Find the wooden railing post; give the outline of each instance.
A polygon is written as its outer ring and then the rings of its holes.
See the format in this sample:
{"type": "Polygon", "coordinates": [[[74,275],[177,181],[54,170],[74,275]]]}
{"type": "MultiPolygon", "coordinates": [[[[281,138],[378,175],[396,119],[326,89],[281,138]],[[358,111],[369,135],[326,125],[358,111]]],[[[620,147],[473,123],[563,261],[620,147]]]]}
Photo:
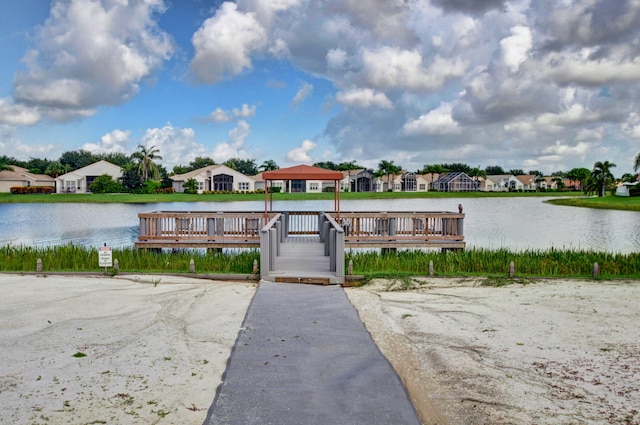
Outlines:
{"type": "Polygon", "coordinates": [[[269,238],[270,252],[269,261],[270,259],[269,270],[271,271],[275,271],[275,262],[278,249],[278,239],[277,230],[274,226],[269,229],[269,238]]]}
{"type": "Polygon", "coordinates": [[[329,255],[330,271],[335,272],[336,270],[336,229],[331,228],[329,232],[329,255]]]}
{"type": "Polygon", "coordinates": [[[464,216],[460,218],[458,218],[457,222],[457,231],[458,231],[457,235],[460,236],[464,236],[464,216]]]}
{"type": "Polygon", "coordinates": [[[145,218],[140,218],[139,220],[140,224],[139,235],[142,236],[146,236],[147,234],[146,221],[148,220],[145,218]]]}
{"type": "Polygon", "coordinates": [[[336,277],[344,277],[345,273],[345,235],[344,231],[336,231],[336,239],[335,258],[336,266],[335,271],[336,273],[336,277]]]}
{"type": "Polygon", "coordinates": [[[269,230],[262,229],[260,233],[260,275],[263,279],[268,277],[271,269],[271,263],[270,256],[271,258],[269,237],[270,233],[269,230]]]}

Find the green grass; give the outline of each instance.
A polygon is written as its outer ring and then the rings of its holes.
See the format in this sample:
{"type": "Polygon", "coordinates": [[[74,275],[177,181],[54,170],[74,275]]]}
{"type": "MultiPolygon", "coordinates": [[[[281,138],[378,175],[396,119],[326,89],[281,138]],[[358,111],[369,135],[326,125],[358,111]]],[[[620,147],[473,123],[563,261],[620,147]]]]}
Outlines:
{"type": "MultiPolygon", "coordinates": [[[[259,252],[255,250],[249,250],[231,254],[227,253],[198,251],[184,251],[178,252],[164,251],[159,253],[154,251],[134,248],[113,250],[113,258],[118,260],[120,272],[188,273],[190,269],[190,260],[194,259],[196,272],[206,274],[247,274],[252,273],[254,260],[259,260],[259,252]]],[[[13,246],[9,245],[0,247],[0,271],[9,272],[23,272],[36,271],[36,263],[38,258],[42,259],[43,272],[101,272],[105,269],[98,267],[98,249],[70,245],[43,247],[13,246]]]]}
{"type": "MultiPolygon", "coordinates": [[[[205,195],[176,193],[172,194],[60,194],[38,195],[15,195],[7,193],[0,193],[0,203],[147,203],[170,202],[211,202],[264,201],[264,194],[245,194],[241,193],[229,194],[213,194],[205,195]]],[[[569,196],[581,196],[582,192],[352,192],[344,192],[340,194],[341,199],[363,200],[370,199],[451,198],[512,197],[569,196]]],[[[273,195],[273,201],[282,200],[334,200],[334,193],[277,193],[273,195]]]]}
{"type": "Polygon", "coordinates": [[[640,197],[630,197],[608,196],[603,197],[573,198],[556,199],[545,201],[555,205],[559,205],[591,208],[635,211],[640,211],[640,197]]]}
{"type": "MultiPolygon", "coordinates": [[[[496,277],[508,275],[510,261],[514,261],[516,277],[592,277],[594,262],[598,263],[601,278],[640,278],[640,252],[628,254],[587,251],[538,250],[514,251],[506,250],[472,249],[463,251],[450,252],[410,250],[387,253],[355,251],[346,251],[346,264],[353,260],[353,275],[364,275],[367,280],[375,277],[400,280],[407,283],[410,276],[429,275],[429,262],[433,261],[435,276],[473,276],[496,277]]],[[[190,259],[194,259],[197,274],[252,274],[254,260],[259,260],[259,250],[238,251],[234,253],[196,251],[162,252],[132,248],[124,249],[114,249],[113,258],[118,259],[120,272],[147,273],[189,273],[190,259]]],[[[98,249],[69,245],[39,248],[7,245],[0,248],[0,272],[34,272],[38,258],[42,259],[43,272],[104,272],[98,265],[98,249]]]]}
{"type": "Polygon", "coordinates": [[[353,275],[364,275],[366,279],[377,277],[386,278],[429,274],[429,263],[433,260],[434,274],[440,276],[501,276],[508,275],[510,262],[514,261],[515,275],[529,277],[588,277],[593,275],[593,266],[597,261],[599,268],[599,276],[603,278],[640,278],[640,253],[622,254],[590,251],[532,250],[521,251],[476,249],[462,251],[450,252],[410,250],[384,254],[377,252],[346,252],[346,262],[353,261],[353,275]]]}

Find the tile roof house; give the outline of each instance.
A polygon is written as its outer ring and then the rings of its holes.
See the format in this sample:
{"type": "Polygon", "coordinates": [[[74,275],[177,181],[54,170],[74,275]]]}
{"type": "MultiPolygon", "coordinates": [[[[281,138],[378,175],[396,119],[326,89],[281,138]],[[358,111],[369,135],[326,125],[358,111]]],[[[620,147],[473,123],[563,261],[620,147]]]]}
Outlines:
{"type": "Polygon", "coordinates": [[[257,180],[222,164],[218,164],[205,167],[182,174],[177,174],[170,177],[173,182],[173,187],[174,191],[180,193],[184,192],[184,183],[188,180],[192,178],[196,180],[198,184],[198,193],[202,193],[206,191],[214,192],[218,191],[233,192],[231,191],[248,192],[255,191],[257,180]]]}
{"type": "Polygon", "coordinates": [[[14,165],[8,165],[13,169],[0,171],[0,192],[9,193],[12,186],[13,187],[43,186],[54,187],[55,185],[55,180],[54,178],[44,174],[38,174],[30,173],[27,169],[14,165]]]}
{"type": "Polygon", "coordinates": [[[437,190],[443,192],[454,192],[477,191],[479,184],[464,172],[449,172],[441,175],[432,185],[433,190],[437,190]]]}
{"type": "Polygon", "coordinates": [[[104,175],[109,175],[116,181],[120,179],[123,175],[121,167],[104,160],[100,160],[89,165],[59,176],[55,179],[56,183],[56,193],[91,193],[90,186],[97,177],[104,175]]]}

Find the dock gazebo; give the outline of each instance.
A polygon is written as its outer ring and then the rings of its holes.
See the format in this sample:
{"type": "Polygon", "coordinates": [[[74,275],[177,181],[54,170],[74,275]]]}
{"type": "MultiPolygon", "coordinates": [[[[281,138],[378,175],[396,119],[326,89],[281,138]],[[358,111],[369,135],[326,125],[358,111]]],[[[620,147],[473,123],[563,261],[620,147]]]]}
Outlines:
{"type": "Polygon", "coordinates": [[[294,167],[283,168],[276,170],[264,172],[262,176],[265,182],[265,218],[273,208],[273,201],[272,190],[274,181],[310,180],[327,181],[334,181],[334,211],[337,211],[338,222],[340,218],[340,182],[344,177],[341,172],[324,169],[307,165],[292,166],[294,167]]]}

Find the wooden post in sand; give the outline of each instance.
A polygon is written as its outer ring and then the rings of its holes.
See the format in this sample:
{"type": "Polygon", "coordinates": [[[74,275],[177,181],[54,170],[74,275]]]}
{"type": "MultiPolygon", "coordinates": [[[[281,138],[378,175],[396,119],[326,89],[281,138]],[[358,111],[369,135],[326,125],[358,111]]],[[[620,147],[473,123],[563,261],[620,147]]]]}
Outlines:
{"type": "Polygon", "coordinates": [[[514,263],[515,262],[511,261],[509,267],[509,277],[512,278],[514,277],[515,271],[514,263]]]}

